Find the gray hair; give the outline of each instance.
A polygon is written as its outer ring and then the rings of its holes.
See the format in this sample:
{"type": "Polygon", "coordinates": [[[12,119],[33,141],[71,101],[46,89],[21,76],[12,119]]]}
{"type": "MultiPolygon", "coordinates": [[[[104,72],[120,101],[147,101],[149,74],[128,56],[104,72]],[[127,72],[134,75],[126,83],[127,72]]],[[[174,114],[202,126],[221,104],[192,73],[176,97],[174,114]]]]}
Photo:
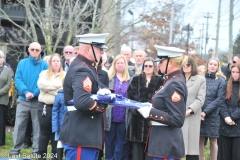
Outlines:
{"type": "Polygon", "coordinates": [[[3,57],[4,59],[5,56],[2,50],[0,50],[0,57],[3,57]]]}
{"type": "Polygon", "coordinates": [[[145,56],[149,56],[148,55],[144,50],[140,49],[136,49],[133,54],[133,55],[137,52],[142,52],[145,56]]]}

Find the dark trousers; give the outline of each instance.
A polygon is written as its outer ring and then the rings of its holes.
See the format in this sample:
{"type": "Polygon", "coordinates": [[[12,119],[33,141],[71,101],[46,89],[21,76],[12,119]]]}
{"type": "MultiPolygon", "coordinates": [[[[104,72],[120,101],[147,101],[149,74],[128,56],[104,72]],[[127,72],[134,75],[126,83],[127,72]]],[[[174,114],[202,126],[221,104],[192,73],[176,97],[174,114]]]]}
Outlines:
{"type": "Polygon", "coordinates": [[[199,160],[199,156],[197,155],[186,155],[186,160],[199,160]]]}
{"type": "Polygon", "coordinates": [[[140,142],[132,142],[132,160],[152,160],[152,157],[150,157],[147,155],[147,151],[146,153],[144,152],[145,146],[147,144],[140,142]]]}
{"type": "Polygon", "coordinates": [[[218,160],[240,160],[240,154],[239,150],[240,144],[240,137],[231,137],[221,136],[220,134],[219,138],[218,151],[218,160]]]}
{"type": "Polygon", "coordinates": [[[130,149],[130,142],[125,140],[126,129],[125,122],[121,122],[117,123],[115,122],[111,122],[111,125],[110,130],[105,132],[105,142],[106,148],[105,159],[108,160],[128,160],[130,149]]]}
{"type": "Polygon", "coordinates": [[[8,109],[6,105],[4,105],[0,104],[0,146],[5,145],[6,133],[6,125],[7,111],[8,109]]]}
{"type": "Polygon", "coordinates": [[[25,138],[24,139],[24,143],[25,145],[30,147],[31,145],[32,147],[32,124],[31,115],[29,111],[29,117],[27,126],[26,131],[25,138]]]}
{"type": "Polygon", "coordinates": [[[44,104],[40,102],[38,104],[38,116],[40,128],[39,145],[39,150],[38,152],[41,157],[39,160],[44,160],[49,157],[45,155],[50,155],[48,154],[47,153],[47,147],[49,143],[50,138],[51,140],[52,149],[52,153],[51,155],[52,159],[56,159],[57,151],[56,152],[57,141],[54,140],[55,135],[52,132],[52,105],[47,105],[46,108],[46,116],[42,116],[42,113],[44,104]]]}

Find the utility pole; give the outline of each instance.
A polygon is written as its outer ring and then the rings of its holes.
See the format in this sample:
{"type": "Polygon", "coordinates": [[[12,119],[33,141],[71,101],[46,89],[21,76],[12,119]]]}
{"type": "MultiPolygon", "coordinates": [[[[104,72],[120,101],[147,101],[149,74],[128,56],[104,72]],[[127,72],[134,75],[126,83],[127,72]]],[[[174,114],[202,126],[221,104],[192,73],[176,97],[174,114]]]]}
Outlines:
{"type": "Polygon", "coordinates": [[[232,34],[233,20],[234,16],[233,15],[233,1],[235,0],[230,0],[230,7],[229,22],[229,58],[232,58],[233,54],[233,49],[232,36],[233,32],[232,34]]]}
{"type": "Polygon", "coordinates": [[[215,57],[218,58],[218,46],[219,36],[220,22],[221,8],[221,0],[219,0],[218,11],[217,25],[216,38],[215,54],[215,57]]]}
{"type": "Polygon", "coordinates": [[[198,42],[199,44],[198,53],[200,53],[201,55],[201,59],[202,57],[201,51],[202,43],[201,45],[201,40],[202,30],[200,28],[199,32],[200,32],[198,41],[199,40],[198,42]]]}
{"type": "Polygon", "coordinates": [[[213,17],[209,15],[211,14],[208,12],[207,11],[207,16],[205,16],[203,17],[207,19],[206,28],[206,36],[205,49],[205,55],[207,55],[207,44],[209,39],[208,34],[208,21],[209,23],[208,19],[213,17]]]}
{"type": "Polygon", "coordinates": [[[204,32],[204,22],[202,25],[202,29],[201,42],[201,59],[203,59],[202,55],[203,53],[202,54],[203,50],[203,46],[204,32]]]}

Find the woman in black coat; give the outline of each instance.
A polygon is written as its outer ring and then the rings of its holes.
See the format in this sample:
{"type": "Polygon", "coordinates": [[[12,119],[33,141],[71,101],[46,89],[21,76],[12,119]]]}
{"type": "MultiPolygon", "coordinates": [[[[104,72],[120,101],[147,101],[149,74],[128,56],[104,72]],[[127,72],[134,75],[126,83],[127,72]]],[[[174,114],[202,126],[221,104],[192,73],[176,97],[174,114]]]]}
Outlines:
{"type": "Polygon", "coordinates": [[[206,66],[205,76],[206,78],[206,95],[204,104],[202,108],[201,116],[200,137],[200,143],[199,148],[200,150],[199,159],[203,159],[204,147],[204,142],[206,137],[209,137],[210,141],[210,159],[213,160],[217,160],[217,152],[218,150],[217,139],[219,136],[219,127],[220,123],[219,110],[220,105],[224,102],[225,92],[225,77],[221,71],[220,67],[220,63],[218,59],[214,58],[210,58],[206,66]]]}
{"type": "Polygon", "coordinates": [[[218,160],[239,160],[240,158],[239,146],[240,142],[240,102],[239,104],[240,98],[240,73],[240,66],[238,65],[231,67],[231,73],[230,78],[227,84],[226,91],[226,97],[225,101],[222,106],[221,104],[220,113],[220,124],[219,135],[220,133],[219,139],[218,146],[219,144],[218,156],[218,160]]]}
{"type": "MultiPolygon", "coordinates": [[[[142,74],[139,75],[134,77],[130,84],[128,88],[127,93],[129,99],[134,100],[141,102],[151,102],[152,97],[159,88],[163,83],[163,81],[162,77],[158,76],[157,73],[157,68],[152,58],[147,58],[144,62],[142,68],[142,74]]],[[[146,141],[148,130],[150,126],[150,123],[148,119],[144,119],[144,117],[135,109],[130,109],[128,112],[129,121],[127,123],[126,140],[128,140],[132,142],[132,160],[143,160],[152,159],[144,153],[144,149],[146,141]]]]}

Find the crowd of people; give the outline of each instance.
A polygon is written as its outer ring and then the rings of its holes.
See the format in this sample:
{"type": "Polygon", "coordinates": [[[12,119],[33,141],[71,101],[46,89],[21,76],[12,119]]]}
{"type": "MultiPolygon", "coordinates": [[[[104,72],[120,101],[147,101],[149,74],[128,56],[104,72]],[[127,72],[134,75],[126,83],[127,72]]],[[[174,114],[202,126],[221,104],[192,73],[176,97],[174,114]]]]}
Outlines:
{"type": "Polygon", "coordinates": [[[32,149],[32,156],[41,160],[47,159],[70,160],[76,159],[80,160],[101,160],[103,156],[107,160],[179,160],[183,157],[187,160],[202,160],[206,143],[209,139],[211,160],[235,160],[240,159],[240,153],[238,149],[240,142],[240,127],[236,124],[240,123],[240,82],[240,55],[234,55],[227,66],[221,68],[220,61],[216,58],[210,58],[205,65],[198,65],[195,59],[189,55],[184,55],[185,51],[179,48],[154,45],[157,51],[157,59],[150,58],[143,49],[138,48],[132,53],[132,49],[123,43],[120,53],[115,57],[106,56],[104,50],[108,48],[105,44],[107,34],[87,34],[78,36],[79,40],[79,46],[64,46],[63,51],[63,58],[57,53],[42,57],[40,44],[36,42],[30,44],[28,50],[29,56],[19,62],[14,77],[12,70],[4,60],[5,55],[0,49],[0,146],[5,145],[6,134],[5,129],[6,114],[10,96],[9,91],[13,85],[13,78],[18,95],[13,138],[14,145],[10,152],[11,157],[17,156],[25,145],[26,139],[32,138],[32,144],[28,144],[32,149]],[[140,102],[146,106],[138,108],[130,108],[123,105],[100,104],[90,96],[93,94],[104,95],[113,93],[121,95],[126,98],[140,102]],[[51,153],[46,152],[50,142],[51,146],[51,153]],[[130,60],[132,56],[136,63],[130,60]]]}

